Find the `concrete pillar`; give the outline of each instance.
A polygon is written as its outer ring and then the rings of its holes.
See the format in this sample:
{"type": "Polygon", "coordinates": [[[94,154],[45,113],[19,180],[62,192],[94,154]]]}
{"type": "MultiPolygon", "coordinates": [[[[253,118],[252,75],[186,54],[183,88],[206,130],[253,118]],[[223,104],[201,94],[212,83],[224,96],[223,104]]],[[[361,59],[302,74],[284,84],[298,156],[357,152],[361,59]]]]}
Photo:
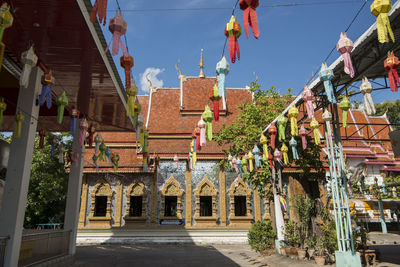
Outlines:
{"type": "Polygon", "coordinates": [[[255,187],[254,192],[254,203],[255,217],[255,221],[261,221],[261,201],[259,193],[257,187],[255,187]]]}
{"type": "Polygon", "coordinates": [[[123,189],[122,178],[120,182],[117,186],[117,191],[116,204],[115,221],[114,226],[117,227],[121,227],[122,206],[123,194],[123,189]]]}
{"type": "Polygon", "coordinates": [[[220,167],[220,171],[219,176],[220,180],[219,182],[220,204],[219,202],[220,210],[220,225],[222,226],[226,226],[227,224],[226,204],[226,176],[225,171],[223,167],[220,167]]]}
{"type": "MultiPolygon", "coordinates": [[[[284,240],[284,222],[282,210],[280,203],[280,198],[277,191],[276,184],[275,182],[274,185],[274,191],[273,189],[274,197],[275,219],[277,231],[277,238],[280,242],[284,240]]],[[[277,176],[277,172],[281,171],[280,170],[276,170],[273,167],[272,171],[272,175],[275,181],[278,179],[278,184],[281,185],[280,177],[279,172],[277,176]]]]}
{"type": "Polygon", "coordinates": [[[71,230],[69,249],[69,254],[71,255],[75,254],[76,246],[76,241],[77,229],[79,218],[79,211],[81,191],[83,171],[85,147],[80,144],[79,141],[80,130],[78,126],[80,120],[77,120],[77,125],[72,146],[72,152],[79,154],[78,162],[71,165],[68,183],[68,189],[66,206],[64,224],[64,230],[71,230]]]}
{"type": "Polygon", "coordinates": [[[21,134],[20,138],[13,138],[11,143],[9,159],[1,209],[0,214],[0,236],[9,236],[6,246],[5,253],[4,266],[9,267],[18,266],[20,247],[28,189],[31,172],[31,167],[37,123],[37,119],[39,116],[39,107],[36,102],[41,92],[41,85],[40,80],[43,73],[38,67],[32,68],[28,88],[20,89],[17,106],[17,113],[20,109],[25,117],[22,123],[21,134]]]}
{"type": "Polygon", "coordinates": [[[157,205],[157,180],[158,174],[157,176],[158,170],[157,166],[153,177],[153,179],[151,189],[151,208],[150,217],[150,221],[152,224],[156,224],[157,205]]]}

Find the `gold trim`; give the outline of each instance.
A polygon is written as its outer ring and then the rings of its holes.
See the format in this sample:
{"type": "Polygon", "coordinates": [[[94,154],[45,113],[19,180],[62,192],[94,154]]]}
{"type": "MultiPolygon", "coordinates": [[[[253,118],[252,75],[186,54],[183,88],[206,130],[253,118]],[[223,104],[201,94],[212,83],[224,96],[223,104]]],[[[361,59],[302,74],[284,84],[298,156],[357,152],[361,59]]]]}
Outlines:
{"type": "Polygon", "coordinates": [[[87,177],[88,176],[84,175],[83,180],[81,196],[80,212],[79,217],[78,229],[85,227],[86,217],[87,204],[88,188],[87,177]]]}
{"type": "Polygon", "coordinates": [[[186,172],[186,214],[186,226],[192,226],[192,185],[191,172],[189,168],[186,172]]]}
{"type": "Polygon", "coordinates": [[[255,217],[255,221],[261,221],[261,202],[260,195],[257,188],[256,188],[252,191],[254,191],[254,203],[255,217]]]}
{"type": "Polygon", "coordinates": [[[219,183],[220,195],[220,225],[222,226],[226,226],[227,224],[226,204],[226,176],[225,171],[223,167],[220,167],[219,177],[220,181],[219,183]]]}
{"type": "Polygon", "coordinates": [[[194,218],[196,222],[196,225],[216,225],[217,217],[216,210],[217,212],[217,206],[216,201],[217,195],[217,191],[214,186],[212,182],[206,177],[204,177],[202,181],[198,184],[196,189],[194,192],[195,198],[196,198],[195,202],[196,206],[195,214],[194,218]],[[212,215],[210,216],[200,216],[200,196],[211,196],[212,198],[212,215]]]}
{"type": "Polygon", "coordinates": [[[147,202],[147,196],[148,192],[144,183],[139,181],[131,183],[126,192],[126,207],[124,219],[125,221],[125,225],[128,227],[135,224],[139,223],[142,224],[146,222],[147,218],[146,212],[147,202]],[[130,197],[133,196],[142,196],[142,215],[138,217],[129,216],[130,204],[130,197]]]}
{"type": "Polygon", "coordinates": [[[90,214],[88,218],[89,221],[88,228],[107,228],[105,229],[111,228],[111,200],[114,193],[109,183],[103,179],[100,179],[94,187],[91,192],[91,210],[90,214]],[[96,196],[105,196],[107,197],[107,201],[106,216],[98,217],[99,216],[94,217],[95,206],[95,202],[96,196]]]}
{"type": "Polygon", "coordinates": [[[116,205],[115,222],[113,226],[118,227],[122,226],[121,225],[122,207],[122,202],[123,186],[121,180],[120,182],[117,186],[117,190],[116,205]]]}
{"type": "Polygon", "coordinates": [[[151,206],[150,221],[151,223],[156,224],[156,220],[157,202],[157,172],[155,172],[154,175],[152,183],[151,192],[151,206]]]}
{"type": "Polygon", "coordinates": [[[239,177],[238,178],[238,186],[236,186],[235,182],[232,182],[229,192],[230,202],[230,213],[229,215],[230,225],[235,226],[240,226],[251,225],[251,221],[253,220],[253,217],[251,213],[251,195],[252,193],[247,184],[239,177]],[[235,204],[234,197],[236,196],[246,196],[246,216],[235,216],[235,204]]]}
{"type": "Polygon", "coordinates": [[[180,184],[176,181],[172,175],[171,176],[165,183],[160,193],[161,193],[161,210],[160,219],[171,219],[173,220],[178,219],[182,219],[182,205],[181,198],[184,192],[180,187],[180,184]],[[164,216],[165,212],[165,197],[168,196],[177,196],[177,207],[176,216],[164,216]]]}

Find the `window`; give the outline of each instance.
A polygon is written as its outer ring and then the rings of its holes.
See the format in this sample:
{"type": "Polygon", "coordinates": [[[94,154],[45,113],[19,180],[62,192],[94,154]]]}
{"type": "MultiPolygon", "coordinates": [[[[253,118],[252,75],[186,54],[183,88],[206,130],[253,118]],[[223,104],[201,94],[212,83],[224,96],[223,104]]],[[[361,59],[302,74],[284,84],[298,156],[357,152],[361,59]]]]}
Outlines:
{"type": "Polygon", "coordinates": [[[177,196],[165,196],[165,212],[164,216],[177,216],[177,196]]]}
{"type": "Polygon", "coordinates": [[[247,210],[246,203],[246,196],[236,196],[234,197],[235,211],[235,216],[246,216],[246,208],[247,210]]]}
{"type": "Polygon", "coordinates": [[[141,196],[130,196],[130,203],[129,216],[134,217],[138,217],[142,216],[142,203],[143,197],[141,196]]]}
{"type": "Polygon", "coordinates": [[[102,217],[106,216],[107,204],[107,196],[96,196],[95,199],[95,207],[94,216],[98,217],[102,217]]]}
{"type": "Polygon", "coordinates": [[[210,196],[200,196],[200,216],[212,216],[212,197],[210,196]]]}

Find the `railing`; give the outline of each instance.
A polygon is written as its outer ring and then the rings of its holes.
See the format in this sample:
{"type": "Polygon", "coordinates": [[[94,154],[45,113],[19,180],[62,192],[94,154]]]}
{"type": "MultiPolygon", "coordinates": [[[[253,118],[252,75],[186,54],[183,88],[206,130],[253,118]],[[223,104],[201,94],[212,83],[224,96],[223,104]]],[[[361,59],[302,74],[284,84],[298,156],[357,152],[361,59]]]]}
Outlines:
{"type": "Polygon", "coordinates": [[[29,266],[41,263],[58,257],[63,256],[68,254],[68,250],[71,230],[67,231],[42,230],[38,232],[23,234],[21,244],[20,254],[19,261],[19,266],[29,266]]]}
{"type": "Polygon", "coordinates": [[[0,237],[0,267],[3,267],[4,265],[4,259],[6,243],[8,239],[8,237],[0,237]]]}

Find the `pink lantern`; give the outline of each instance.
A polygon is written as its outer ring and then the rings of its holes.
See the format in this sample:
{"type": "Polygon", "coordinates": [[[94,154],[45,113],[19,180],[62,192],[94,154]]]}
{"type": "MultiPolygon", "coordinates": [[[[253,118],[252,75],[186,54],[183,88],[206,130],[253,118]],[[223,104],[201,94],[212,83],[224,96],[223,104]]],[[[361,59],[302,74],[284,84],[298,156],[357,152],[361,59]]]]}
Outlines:
{"type": "Polygon", "coordinates": [[[337,49],[342,55],[344,62],[344,72],[349,75],[352,79],[354,76],[354,71],[352,63],[350,54],[353,49],[354,45],[352,41],[347,37],[347,33],[345,31],[344,35],[343,33],[340,34],[340,38],[337,44],[337,49]]]}
{"type": "MultiPolygon", "coordinates": [[[[110,32],[113,34],[112,47],[112,55],[114,56],[118,54],[119,50],[119,45],[121,45],[121,48],[125,57],[129,57],[127,50],[123,44],[121,40],[121,36],[125,34],[127,30],[127,23],[124,21],[120,12],[118,12],[116,16],[110,20],[109,27],[110,32]]],[[[106,52],[108,49],[107,47],[106,52]]]]}
{"type": "Polygon", "coordinates": [[[175,154],[173,159],[176,164],[177,168],[179,168],[179,159],[177,154],[175,154]]]}
{"type": "Polygon", "coordinates": [[[299,136],[300,134],[302,141],[302,145],[304,151],[307,147],[306,133],[306,129],[305,129],[304,125],[302,125],[299,131],[299,136]]]}
{"type": "Polygon", "coordinates": [[[313,99],[313,93],[309,88],[307,85],[305,87],[304,85],[304,90],[302,94],[302,98],[305,103],[308,117],[309,119],[313,119],[312,118],[314,114],[314,109],[312,101],[313,99]]]}

